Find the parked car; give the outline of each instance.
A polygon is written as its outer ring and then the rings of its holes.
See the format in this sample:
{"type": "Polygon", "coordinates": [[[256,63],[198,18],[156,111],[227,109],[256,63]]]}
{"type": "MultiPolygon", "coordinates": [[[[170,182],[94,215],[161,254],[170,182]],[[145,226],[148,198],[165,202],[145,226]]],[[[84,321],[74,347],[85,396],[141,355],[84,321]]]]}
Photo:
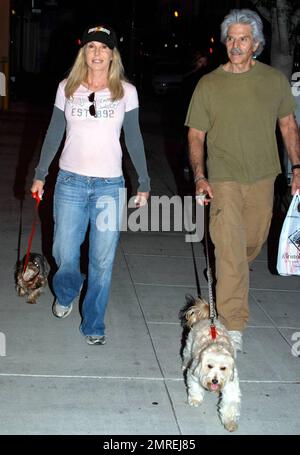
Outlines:
{"type": "Polygon", "coordinates": [[[177,62],[155,62],[153,66],[152,75],[152,86],[155,94],[161,95],[169,93],[175,91],[179,89],[182,82],[183,76],[183,67],[177,62]]]}

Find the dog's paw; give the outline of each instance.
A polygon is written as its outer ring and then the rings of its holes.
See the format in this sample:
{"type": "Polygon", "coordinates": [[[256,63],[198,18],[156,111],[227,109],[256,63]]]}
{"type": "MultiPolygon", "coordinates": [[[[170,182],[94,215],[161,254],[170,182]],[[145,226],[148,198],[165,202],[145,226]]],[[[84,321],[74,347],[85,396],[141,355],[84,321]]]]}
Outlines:
{"type": "Polygon", "coordinates": [[[224,425],[225,429],[229,431],[230,432],[236,431],[238,428],[238,423],[236,421],[232,420],[233,421],[225,422],[224,421],[224,425]]]}
{"type": "Polygon", "coordinates": [[[23,288],[22,288],[19,286],[17,286],[16,289],[17,295],[20,296],[24,296],[26,293],[23,288]]]}
{"type": "Polygon", "coordinates": [[[197,407],[202,403],[203,399],[196,398],[194,397],[190,397],[189,395],[188,400],[188,404],[193,407],[197,407]]]}

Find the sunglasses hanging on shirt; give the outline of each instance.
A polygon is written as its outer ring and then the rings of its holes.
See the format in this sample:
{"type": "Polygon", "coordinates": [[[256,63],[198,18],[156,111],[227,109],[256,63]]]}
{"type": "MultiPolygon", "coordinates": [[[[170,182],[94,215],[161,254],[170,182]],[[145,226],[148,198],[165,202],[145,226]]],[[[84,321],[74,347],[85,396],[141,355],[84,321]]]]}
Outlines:
{"type": "Polygon", "coordinates": [[[89,102],[92,103],[89,107],[89,112],[91,116],[96,117],[95,99],[95,92],[92,92],[88,97],[89,102]]]}

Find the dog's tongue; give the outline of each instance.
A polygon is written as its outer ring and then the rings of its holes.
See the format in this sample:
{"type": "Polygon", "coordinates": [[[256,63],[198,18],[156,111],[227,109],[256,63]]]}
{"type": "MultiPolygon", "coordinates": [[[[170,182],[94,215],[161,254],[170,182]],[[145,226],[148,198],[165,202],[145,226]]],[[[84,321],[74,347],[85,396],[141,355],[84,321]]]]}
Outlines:
{"type": "Polygon", "coordinates": [[[214,391],[218,390],[218,384],[211,384],[211,390],[214,391]]]}

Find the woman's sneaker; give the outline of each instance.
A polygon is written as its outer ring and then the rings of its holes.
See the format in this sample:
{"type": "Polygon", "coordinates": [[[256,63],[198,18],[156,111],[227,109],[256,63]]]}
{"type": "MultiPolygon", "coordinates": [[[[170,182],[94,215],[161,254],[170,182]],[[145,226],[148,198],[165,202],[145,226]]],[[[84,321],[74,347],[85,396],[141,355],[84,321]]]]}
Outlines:
{"type": "Polygon", "coordinates": [[[53,315],[57,317],[58,318],[65,318],[70,314],[72,310],[73,304],[69,305],[68,307],[64,306],[61,305],[56,302],[54,302],[52,309],[53,315]]]}
{"type": "Polygon", "coordinates": [[[234,346],[236,351],[242,351],[243,349],[243,345],[242,332],[233,330],[234,331],[228,331],[229,334],[232,342],[234,346]]]}
{"type": "Polygon", "coordinates": [[[86,336],[86,340],[87,344],[92,345],[104,345],[106,342],[105,335],[101,335],[103,336],[86,336]]]}

